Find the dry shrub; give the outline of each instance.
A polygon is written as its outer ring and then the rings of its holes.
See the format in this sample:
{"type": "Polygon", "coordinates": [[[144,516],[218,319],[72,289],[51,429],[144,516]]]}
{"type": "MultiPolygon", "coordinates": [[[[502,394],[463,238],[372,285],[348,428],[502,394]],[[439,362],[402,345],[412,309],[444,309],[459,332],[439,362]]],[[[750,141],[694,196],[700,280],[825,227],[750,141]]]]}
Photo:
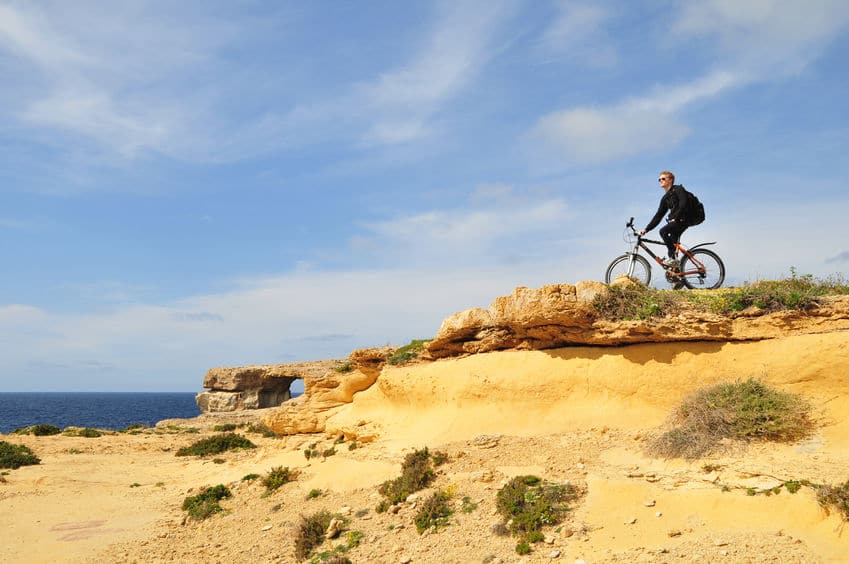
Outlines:
{"type": "Polygon", "coordinates": [[[323,543],[325,539],[325,533],[333,516],[328,511],[324,510],[309,516],[302,516],[295,535],[295,555],[298,560],[303,560],[307,558],[313,549],[323,543]]]}
{"type": "Polygon", "coordinates": [[[849,481],[840,485],[834,486],[828,485],[824,485],[817,487],[817,497],[818,501],[827,511],[831,508],[835,508],[841,513],[844,520],[849,521],[849,481]]]}
{"type": "Polygon", "coordinates": [[[684,400],[671,416],[669,429],[650,439],[647,450],[652,455],[667,458],[680,458],[693,459],[705,456],[716,451],[723,440],[793,442],[810,435],[814,427],[810,405],[800,396],[775,390],[752,378],[745,381],[720,384],[699,390],[684,400]]]}

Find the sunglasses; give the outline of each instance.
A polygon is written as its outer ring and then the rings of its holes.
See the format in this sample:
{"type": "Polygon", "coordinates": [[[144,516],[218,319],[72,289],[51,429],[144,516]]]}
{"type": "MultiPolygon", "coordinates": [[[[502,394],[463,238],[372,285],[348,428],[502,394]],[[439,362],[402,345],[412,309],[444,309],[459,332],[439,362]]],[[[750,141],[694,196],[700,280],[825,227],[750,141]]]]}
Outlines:
{"type": "Polygon", "coordinates": [[[658,180],[658,182],[662,182],[669,179],[668,177],[660,177],[658,180]]]}

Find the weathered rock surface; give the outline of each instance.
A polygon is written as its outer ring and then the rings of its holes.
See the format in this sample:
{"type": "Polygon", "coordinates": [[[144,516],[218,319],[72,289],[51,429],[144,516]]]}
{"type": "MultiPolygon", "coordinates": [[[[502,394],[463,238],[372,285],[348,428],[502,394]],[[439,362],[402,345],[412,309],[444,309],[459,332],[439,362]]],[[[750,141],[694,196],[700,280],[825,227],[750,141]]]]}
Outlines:
{"type": "Polygon", "coordinates": [[[238,367],[221,367],[209,369],[202,385],[210,390],[197,394],[196,399],[199,408],[204,412],[223,412],[271,407],[277,406],[290,399],[290,385],[296,380],[312,380],[320,378],[326,373],[342,366],[345,360],[322,360],[322,361],[238,367]]]}
{"type": "Polygon", "coordinates": [[[581,282],[576,285],[560,284],[544,286],[538,289],[516,288],[510,295],[496,298],[489,309],[475,308],[456,313],[444,320],[436,336],[426,347],[426,358],[435,359],[509,349],[540,350],[576,345],[612,346],[641,343],[695,341],[743,341],[773,338],[791,333],[811,333],[849,329],[849,296],[835,296],[822,299],[821,307],[808,311],[787,311],[768,313],[758,310],[743,311],[729,316],[716,314],[691,307],[674,316],[632,321],[608,321],[598,318],[592,304],[596,296],[609,290],[607,286],[597,282],[581,282]]]}
{"type": "Polygon", "coordinates": [[[340,407],[351,402],[356,393],[369,388],[377,379],[388,356],[395,350],[390,347],[357,350],[351,353],[347,362],[339,362],[330,366],[322,373],[316,371],[304,377],[305,393],[301,396],[285,403],[278,409],[272,410],[263,417],[263,423],[277,433],[286,435],[291,434],[321,432],[325,430],[325,422],[340,407]]]}

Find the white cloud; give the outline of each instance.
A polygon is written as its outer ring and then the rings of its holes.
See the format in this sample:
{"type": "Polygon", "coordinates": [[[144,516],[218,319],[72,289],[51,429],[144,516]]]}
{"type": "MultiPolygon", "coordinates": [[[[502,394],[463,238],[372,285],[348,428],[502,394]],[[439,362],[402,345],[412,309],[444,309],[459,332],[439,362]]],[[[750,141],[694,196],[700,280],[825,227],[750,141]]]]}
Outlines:
{"type": "Polygon", "coordinates": [[[508,267],[454,268],[448,270],[408,268],[382,270],[293,273],[246,281],[230,292],[198,296],[160,305],[132,305],[105,312],[81,315],[50,312],[18,306],[0,307],[0,351],[5,363],[0,385],[5,390],[200,390],[204,371],[213,366],[254,364],[343,357],[355,348],[406,343],[409,339],[433,336],[446,315],[473,306],[486,306],[498,295],[509,293],[517,284],[536,285],[570,278],[559,262],[553,261],[532,272],[520,272],[508,267]],[[20,331],[21,319],[28,319],[29,331],[20,331]],[[102,368],[92,372],[91,363],[102,368]]]}
{"type": "Polygon", "coordinates": [[[470,196],[471,207],[457,209],[435,210],[364,224],[368,234],[357,238],[352,242],[355,249],[369,251],[383,261],[403,256],[406,262],[438,262],[442,264],[464,264],[489,260],[494,256],[516,253],[531,239],[544,241],[554,239],[573,216],[565,200],[558,197],[539,198],[513,193],[509,186],[488,185],[479,187],[470,196]]]}
{"type": "Polygon", "coordinates": [[[617,62],[618,57],[615,47],[615,43],[603,27],[612,19],[612,12],[596,4],[577,2],[573,0],[561,0],[556,3],[557,13],[541,36],[540,43],[542,50],[547,53],[555,54],[561,59],[566,57],[581,64],[592,66],[609,66],[617,62]]]}
{"type": "Polygon", "coordinates": [[[623,157],[661,150],[681,142],[690,132],[683,114],[692,104],[718,98],[737,88],[799,70],[816,58],[826,43],[849,22],[849,3],[827,0],[802,4],[794,1],[760,0],[741,2],[730,0],[712,0],[704,2],[684,4],[671,29],[679,44],[692,41],[694,37],[703,36],[713,40],[724,54],[714,69],[693,80],[670,87],[657,87],[648,94],[603,107],[580,106],[552,112],[540,118],[530,132],[529,138],[560,162],[571,164],[595,164],[623,157]]]}
{"type": "Polygon", "coordinates": [[[701,2],[683,3],[681,12],[672,26],[672,32],[683,41],[702,36],[715,39],[717,47],[726,57],[726,64],[753,73],[760,72],[765,79],[771,75],[797,72],[820,54],[824,45],[849,23],[849,4],[842,0],[814,0],[803,2],[796,0],[750,0],[743,2],[732,0],[706,0],[701,2]]]}
{"type": "Polygon", "coordinates": [[[662,149],[677,144],[689,133],[689,129],[677,113],[696,101],[712,98],[728,90],[745,84],[749,78],[722,71],[718,71],[694,81],[669,88],[660,89],[648,96],[626,100],[617,105],[605,108],[581,107],[554,112],[539,118],[530,135],[558,157],[572,163],[598,163],[613,159],[662,149]]]}

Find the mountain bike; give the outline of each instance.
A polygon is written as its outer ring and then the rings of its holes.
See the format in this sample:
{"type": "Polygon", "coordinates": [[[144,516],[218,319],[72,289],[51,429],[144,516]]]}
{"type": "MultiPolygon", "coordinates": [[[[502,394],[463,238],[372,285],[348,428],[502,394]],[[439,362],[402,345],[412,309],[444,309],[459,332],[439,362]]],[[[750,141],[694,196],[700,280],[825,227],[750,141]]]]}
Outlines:
{"type": "Polygon", "coordinates": [[[665,272],[666,280],[676,289],[683,287],[691,289],[716,289],[722,285],[725,275],[725,267],[720,257],[714,252],[703,247],[717,243],[715,242],[701,243],[688,249],[679,243],[674,244],[681,257],[680,266],[671,266],[664,263],[663,259],[654,253],[646,244],[666,246],[664,242],[644,238],[633,226],[633,216],[626,225],[624,237],[631,250],[613,260],[606,271],[605,282],[609,284],[619,276],[625,275],[647,285],[651,282],[651,266],[648,260],[638,252],[643,249],[665,272]]]}

